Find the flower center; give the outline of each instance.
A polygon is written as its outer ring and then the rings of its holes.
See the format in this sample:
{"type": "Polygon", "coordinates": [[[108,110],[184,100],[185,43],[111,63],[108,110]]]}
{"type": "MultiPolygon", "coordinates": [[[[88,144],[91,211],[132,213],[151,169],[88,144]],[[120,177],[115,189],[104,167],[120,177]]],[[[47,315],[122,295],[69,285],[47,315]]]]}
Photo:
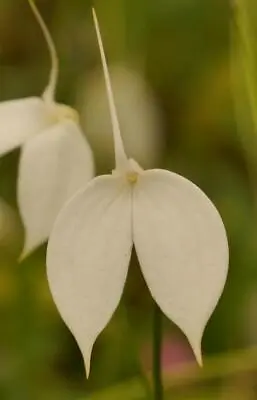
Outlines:
{"type": "Polygon", "coordinates": [[[79,116],[76,110],[68,106],[61,104],[56,104],[55,107],[55,115],[58,121],[60,121],[64,119],[70,119],[77,123],[79,122],[79,116]]]}
{"type": "Polygon", "coordinates": [[[133,171],[129,171],[128,173],[127,171],[126,177],[129,183],[134,184],[136,183],[138,179],[138,174],[139,176],[138,172],[133,171]]]}
{"type": "Polygon", "coordinates": [[[79,123],[79,115],[76,110],[70,107],[63,104],[53,103],[47,103],[46,105],[48,106],[50,115],[51,117],[52,123],[57,123],[62,121],[66,119],[74,121],[75,123],[79,123]]]}
{"type": "Polygon", "coordinates": [[[127,182],[131,184],[135,184],[137,182],[139,175],[144,171],[134,159],[128,159],[121,168],[117,168],[112,171],[112,175],[117,177],[121,177],[122,176],[127,182]]]}

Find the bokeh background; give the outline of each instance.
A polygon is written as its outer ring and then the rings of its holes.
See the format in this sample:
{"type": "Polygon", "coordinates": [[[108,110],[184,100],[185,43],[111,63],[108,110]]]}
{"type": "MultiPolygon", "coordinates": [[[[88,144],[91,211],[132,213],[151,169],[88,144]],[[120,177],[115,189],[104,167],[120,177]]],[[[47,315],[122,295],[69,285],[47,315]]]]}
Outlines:
{"type": "MultiPolygon", "coordinates": [[[[257,399],[257,162],[257,138],[242,78],[242,54],[234,58],[231,30],[233,15],[232,1],[223,0],[95,0],[94,5],[98,14],[110,68],[126,149],[145,167],[162,167],[186,176],[202,188],[219,209],[227,229],[230,246],[230,270],[225,290],[203,338],[204,366],[202,370],[197,367],[187,342],[180,331],[163,316],[164,334],[162,356],[162,364],[166,399],[257,399]]],[[[151,399],[151,368],[153,303],[140,273],[135,255],[133,255],[126,289],[117,312],[95,344],[90,379],[86,382],[82,359],[76,344],[57,312],[48,289],[45,270],[45,246],[41,247],[19,265],[17,259],[22,248],[24,233],[16,202],[16,185],[19,154],[18,150],[0,158],[0,399],[5,400],[130,400],[151,399]]],[[[58,101],[72,105],[80,112],[81,123],[95,153],[97,173],[109,172],[114,164],[110,121],[97,44],[91,13],[92,2],[85,0],[38,0],[37,4],[53,36],[59,55],[61,68],[57,93],[58,101]]],[[[49,71],[49,58],[45,42],[26,0],[0,0],[0,101],[41,94],[45,87],[49,71]]],[[[257,3],[246,0],[249,24],[257,25],[257,3]]],[[[256,46],[251,48],[254,58],[257,53],[257,29],[256,46]]]]}

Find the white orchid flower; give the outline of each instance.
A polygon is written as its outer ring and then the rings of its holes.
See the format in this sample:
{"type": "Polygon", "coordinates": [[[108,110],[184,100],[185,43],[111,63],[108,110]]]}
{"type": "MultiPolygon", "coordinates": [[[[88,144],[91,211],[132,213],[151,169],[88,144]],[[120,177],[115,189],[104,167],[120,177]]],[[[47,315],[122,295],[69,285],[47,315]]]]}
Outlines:
{"type": "Polygon", "coordinates": [[[155,169],[145,171],[132,159],[128,159],[124,150],[119,127],[108,70],[96,15],[93,13],[106,83],[113,129],[116,161],[116,167],[112,174],[98,177],[94,179],[71,199],[60,212],[49,239],[47,254],[47,268],[49,284],[53,297],[62,317],[75,337],[83,354],[87,375],[89,374],[92,348],[96,338],[110,320],[121,298],[127,274],[133,244],[134,244],[143,274],[152,296],[166,316],[176,323],[188,338],[199,364],[202,364],[201,347],[201,340],[205,326],[216,305],[225,284],[228,267],[228,247],[226,233],[220,215],[212,203],[200,189],[190,181],[179,175],[165,170],[155,169]]]}
{"type": "Polygon", "coordinates": [[[57,214],[68,198],[93,177],[93,160],[91,150],[80,128],[76,111],[69,107],[55,102],[54,97],[58,74],[58,60],[55,47],[49,32],[33,1],[28,0],[44,34],[51,54],[52,64],[49,83],[42,97],[31,97],[22,99],[7,101],[0,103],[0,155],[7,153],[20,146],[21,150],[18,178],[18,200],[19,208],[25,228],[25,241],[23,257],[39,245],[46,241],[48,237],[57,214]]]}

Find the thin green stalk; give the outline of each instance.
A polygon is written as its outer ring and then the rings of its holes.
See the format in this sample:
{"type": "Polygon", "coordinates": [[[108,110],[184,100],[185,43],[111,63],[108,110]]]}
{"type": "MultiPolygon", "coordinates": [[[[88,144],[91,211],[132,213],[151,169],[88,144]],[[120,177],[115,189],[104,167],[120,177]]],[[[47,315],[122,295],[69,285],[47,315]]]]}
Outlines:
{"type": "Polygon", "coordinates": [[[254,50],[256,46],[256,44],[253,37],[254,37],[250,20],[245,4],[241,0],[237,0],[234,13],[234,19],[235,27],[238,31],[237,40],[237,47],[241,50],[240,55],[242,60],[249,99],[250,106],[255,130],[257,133],[257,96],[256,73],[256,69],[257,67],[255,59],[255,54],[254,50]]]}
{"type": "Polygon", "coordinates": [[[257,165],[256,161],[257,127],[257,66],[255,48],[256,46],[252,21],[249,14],[250,10],[250,4],[242,0],[236,0],[233,12],[233,17],[231,27],[231,68],[232,84],[235,109],[235,113],[238,130],[243,147],[246,154],[246,162],[248,173],[250,187],[252,191],[253,205],[253,211],[256,219],[257,215],[257,196],[256,179],[257,165]],[[249,109],[249,121],[247,121],[248,112],[245,108],[245,101],[249,109]],[[251,131],[251,136],[247,135],[251,131]],[[248,128],[251,124],[251,129],[248,128]]]}
{"type": "Polygon", "coordinates": [[[135,358],[138,364],[138,368],[139,372],[140,380],[145,390],[145,394],[147,398],[151,398],[152,389],[148,378],[145,373],[145,372],[142,367],[141,363],[138,356],[139,354],[139,350],[138,345],[135,339],[135,333],[130,322],[129,313],[128,314],[128,310],[125,306],[124,311],[126,318],[126,324],[127,324],[126,328],[129,333],[131,345],[132,345],[133,351],[135,355],[135,358]]]}
{"type": "Polygon", "coordinates": [[[153,396],[154,400],[163,400],[163,395],[162,374],[161,358],[162,348],[162,315],[161,311],[158,306],[154,303],[153,329],[153,396]]]}

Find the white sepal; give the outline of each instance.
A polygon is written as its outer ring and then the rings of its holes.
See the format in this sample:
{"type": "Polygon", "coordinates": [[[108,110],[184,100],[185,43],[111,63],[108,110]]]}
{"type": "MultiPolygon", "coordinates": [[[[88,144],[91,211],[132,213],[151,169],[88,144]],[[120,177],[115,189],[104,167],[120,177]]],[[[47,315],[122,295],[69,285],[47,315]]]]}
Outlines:
{"type": "Polygon", "coordinates": [[[36,5],[34,0],[28,0],[28,2],[34,15],[36,20],[40,27],[48,48],[51,61],[51,67],[48,84],[42,96],[46,103],[51,104],[54,102],[56,88],[57,84],[59,69],[59,62],[57,53],[55,45],[53,39],[49,30],[36,5]]]}
{"type": "Polygon", "coordinates": [[[121,135],[119,123],[113,92],[111,81],[103,45],[98,20],[94,9],[92,9],[93,17],[97,38],[100,53],[104,75],[108,100],[113,131],[114,147],[115,153],[116,169],[122,171],[127,168],[128,159],[124,149],[123,141],[121,135]]]}
{"type": "Polygon", "coordinates": [[[47,272],[51,291],[59,312],[76,339],[83,355],[87,374],[89,376],[91,354],[93,345],[97,337],[107,324],[114,312],[120,300],[125,282],[132,248],[131,186],[122,178],[117,178],[110,176],[101,176],[91,181],[85,190],[81,191],[72,198],[63,209],[58,217],[49,240],[47,255],[47,272]]]}
{"type": "Polygon", "coordinates": [[[25,228],[25,244],[23,252],[24,257],[36,247],[46,241],[50,233],[57,215],[65,202],[87,183],[93,176],[94,169],[92,155],[90,148],[86,140],[77,124],[71,120],[66,119],[39,134],[26,143],[22,148],[19,168],[18,185],[18,199],[19,207],[25,228]]]}
{"type": "Polygon", "coordinates": [[[165,314],[178,325],[188,338],[199,364],[202,364],[201,347],[201,341],[204,328],[216,305],[223,289],[226,279],[228,267],[228,246],[225,230],[220,215],[212,203],[198,187],[188,180],[176,174],[163,170],[148,170],[139,175],[137,183],[134,187],[133,202],[133,238],[143,274],[153,297],[165,314]]]}
{"type": "Polygon", "coordinates": [[[53,123],[53,116],[50,111],[41,98],[32,97],[22,99],[6,101],[0,103],[0,156],[1,156],[10,151],[11,151],[25,143],[28,139],[45,129],[53,123]]]}

